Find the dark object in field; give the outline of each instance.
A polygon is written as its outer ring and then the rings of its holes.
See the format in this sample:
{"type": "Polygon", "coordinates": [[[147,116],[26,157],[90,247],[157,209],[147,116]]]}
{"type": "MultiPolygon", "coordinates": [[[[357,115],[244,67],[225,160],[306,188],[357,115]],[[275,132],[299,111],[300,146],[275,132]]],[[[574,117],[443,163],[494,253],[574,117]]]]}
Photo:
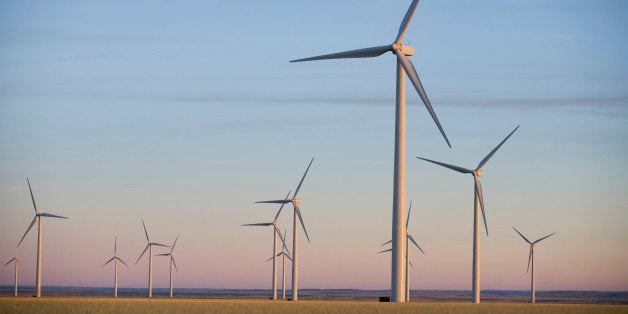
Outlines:
{"type": "Polygon", "coordinates": [[[389,297],[383,296],[385,297],[379,297],[379,302],[390,302],[390,297],[389,297]]]}

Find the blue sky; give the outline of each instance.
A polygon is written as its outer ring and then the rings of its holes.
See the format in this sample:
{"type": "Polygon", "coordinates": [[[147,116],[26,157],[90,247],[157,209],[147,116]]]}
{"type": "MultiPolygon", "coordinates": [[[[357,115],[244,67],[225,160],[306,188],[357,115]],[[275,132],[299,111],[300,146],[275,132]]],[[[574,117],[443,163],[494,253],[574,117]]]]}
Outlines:
{"type": "MultiPolygon", "coordinates": [[[[389,258],[373,254],[390,235],[394,108],[394,57],[388,53],[378,58],[290,64],[288,60],[320,54],[392,43],[410,1],[321,1],[305,3],[291,1],[167,2],[9,1],[0,8],[0,213],[0,258],[8,260],[32,216],[25,179],[29,175],[40,207],[71,217],[70,221],[45,221],[44,284],[109,285],[110,271],[97,268],[109,257],[114,236],[119,235],[121,254],[134,263],[144,244],[140,221],[143,217],[157,241],[171,241],[180,233],[178,285],[192,287],[245,288],[269,286],[270,230],[243,229],[240,224],[271,219],[276,209],[253,201],[280,197],[295,186],[311,155],[316,158],[303,189],[303,211],[313,243],[301,246],[301,286],[315,288],[389,288],[389,258]]],[[[413,287],[424,289],[470,289],[472,206],[472,180],[413,158],[418,155],[473,168],[516,124],[522,126],[486,166],[483,180],[490,235],[482,239],[482,289],[525,289],[527,249],[511,230],[513,224],[532,238],[556,231],[559,235],[538,247],[538,289],[628,290],[626,239],[628,168],[628,80],[626,3],[619,1],[425,1],[421,2],[404,41],[417,49],[412,59],[454,149],[448,149],[414,91],[408,85],[408,196],[416,206],[410,227],[429,254],[416,258],[413,287]]],[[[23,283],[34,283],[35,234],[29,235],[21,250],[26,266],[23,283]]],[[[121,285],[142,287],[145,280],[145,261],[121,273],[121,285]]],[[[166,260],[157,266],[156,283],[167,286],[166,260]]],[[[10,270],[0,271],[0,285],[13,282],[10,270]]],[[[288,227],[291,217],[284,212],[281,223],[288,227]]]]}

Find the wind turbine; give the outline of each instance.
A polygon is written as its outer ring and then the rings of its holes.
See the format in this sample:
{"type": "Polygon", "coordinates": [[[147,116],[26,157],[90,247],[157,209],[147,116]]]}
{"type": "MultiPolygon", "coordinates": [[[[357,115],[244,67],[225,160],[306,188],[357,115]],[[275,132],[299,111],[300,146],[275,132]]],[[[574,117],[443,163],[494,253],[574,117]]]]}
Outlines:
{"type": "Polygon", "coordinates": [[[473,303],[480,303],[480,235],[479,237],[480,230],[479,211],[481,210],[487,237],[488,235],[488,230],[486,220],[483,198],[483,194],[480,179],[483,175],[481,169],[495,153],[519,127],[518,125],[514,130],[491,151],[478,165],[474,170],[464,168],[424,158],[418,157],[417,158],[439,165],[464,174],[472,174],[474,178],[474,216],[473,239],[473,255],[472,278],[472,285],[473,303]]]}
{"type": "MultiPolygon", "coordinates": [[[[413,266],[409,258],[409,244],[410,240],[425,256],[425,253],[414,238],[411,232],[407,231],[410,218],[410,215],[412,207],[412,200],[409,206],[405,227],[406,227],[405,252],[405,259],[406,263],[405,276],[405,301],[410,301],[410,283],[409,270],[409,266],[413,266]]],[[[381,253],[390,251],[393,249],[389,249],[378,252],[381,253]]],[[[392,240],[384,243],[381,246],[385,245],[391,242],[392,240]]]]}
{"type": "Polygon", "coordinates": [[[4,267],[13,262],[15,263],[14,276],[14,296],[18,296],[18,264],[22,266],[23,268],[23,264],[19,261],[17,247],[16,250],[15,256],[2,266],[4,267]]]}
{"type": "Polygon", "coordinates": [[[175,262],[174,255],[174,251],[173,253],[176,244],[179,237],[179,235],[178,235],[173,244],[171,248],[169,253],[159,254],[156,255],[159,256],[169,256],[170,258],[170,263],[169,274],[170,282],[169,286],[170,288],[169,297],[173,299],[173,274],[172,270],[173,264],[176,270],[178,273],[178,269],[175,262]]]}
{"type": "Polygon", "coordinates": [[[101,268],[113,261],[114,263],[114,298],[117,298],[118,294],[117,292],[118,290],[118,261],[122,263],[124,265],[128,267],[128,266],[121,258],[117,256],[117,237],[116,235],[114,242],[114,256],[101,266],[101,268]]]}
{"type": "Polygon", "coordinates": [[[531,303],[535,303],[535,288],[534,265],[534,245],[540,242],[545,239],[550,237],[556,233],[554,233],[550,234],[538,239],[534,242],[530,242],[524,235],[515,228],[513,227],[514,230],[529,244],[530,244],[530,250],[529,255],[527,272],[529,271],[530,267],[530,262],[532,266],[531,279],[531,303]]]}
{"type": "Polygon", "coordinates": [[[406,122],[405,75],[406,73],[448,145],[452,147],[435,113],[414,67],[411,61],[406,57],[414,55],[414,48],[401,43],[409,25],[420,0],[413,0],[402,21],[396,38],[392,44],[318,56],[294,60],[289,62],[298,62],[330,59],[361,58],[377,57],[387,52],[392,52],[397,56],[396,77],[396,104],[395,127],[394,174],[393,199],[391,284],[392,302],[404,302],[404,265],[403,261],[404,251],[403,244],[405,233],[403,220],[405,199],[406,151],[406,122]]]}
{"type": "Polygon", "coordinates": [[[146,252],[148,249],[149,253],[148,255],[149,259],[149,264],[148,283],[148,287],[149,293],[148,297],[152,299],[152,255],[153,257],[152,250],[152,246],[154,245],[156,246],[169,247],[169,246],[154,242],[151,242],[148,235],[143,219],[142,220],[142,224],[144,229],[147,242],[147,245],[135,263],[136,264],[138,263],[141,258],[146,252]]]}
{"type": "MultiPolygon", "coordinates": [[[[244,224],[241,226],[273,226],[273,248],[272,279],[272,286],[273,294],[272,299],[275,300],[277,299],[277,292],[276,261],[275,256],[276,254],[277,238],[278,233],[281,239],[282,236],[278,228],[279,225],[278,218],[285,204],[286,203],[282,203],[273,221],[266,223],[262,223],[244,224]]],[[[288,200],[289,195],[291,191],[289,191],[284,200],[288,200]]],[[[285,247],[285,242],[283,238],[281,240],[285,247]]]]}
{"type": "Polygon", "coordinates": [[[286,297],[286,291],[285,264],[285,259],[287,258],[291,261],[293,260],[290,256],[289,252],[285,243],[286,230],[285,230],[283,235],[282,242],[282,251],[275,256],[272,257],[265,261],[267,262],[276,258],[274,257],[282,256],[282,297],[285,301],[286,297]]]}
{"type": "Polygon", "coordinates": [[[302,200],[296,198],[303,182],[307,174],[314,159],[314,156],[310,162],[297,187],[292,198],[290,199],[263,201],[262,200],[255,203],[268,203],[283,204],[292,203],[293,207],[293,251],[292,274],[292,301],[298,301],[298,224],[297,220],[301,223],[304,232],[307,238],[308,242],[310,242],[309,236],[305,227],[300,209],[298,205],[302,203],[302,200]]]}
{"type": "Polygon", "coordinates": [[[18,248],[25,237],[34,225],[37,220],[38,224],[38,236],[37,255],[36,278],[36,297],[41,297],[41,288],[42,266],[42,217],[58,218],[69,219],[66,217],[60,216],[47,213],[39,212],[34,198],[29,179],[27,177],[27,181],[31,198],[34,208],[35,212],[35,216],[26,231],[18,244],[18,248]]]}

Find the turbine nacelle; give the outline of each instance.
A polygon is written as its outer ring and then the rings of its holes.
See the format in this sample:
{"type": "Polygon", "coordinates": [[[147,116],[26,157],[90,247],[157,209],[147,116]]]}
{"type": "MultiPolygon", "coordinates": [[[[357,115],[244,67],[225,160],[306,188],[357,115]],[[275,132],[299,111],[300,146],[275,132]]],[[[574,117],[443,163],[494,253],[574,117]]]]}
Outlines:
{"type": "Polygon", "coordinates": [[[473,171],[473,175],[476,177],[481,177],[483,176],[483,172],[482,171],[478,169],[478,170],[473,171]]]}
{"type": "Polygon", "coordinates": [[[302,203],[302,199],[298,199],[295,198],[291,199],[291,202],[296,205],[298,205],[302,203]]]}
{"type": "Polygon", "coordinates": [[[414,48],[408,45],[402,44],[393,43],[390,48],[394,51],[398,50],[399,51],[406,56],[413,56],[415,52],[414,48]]]}

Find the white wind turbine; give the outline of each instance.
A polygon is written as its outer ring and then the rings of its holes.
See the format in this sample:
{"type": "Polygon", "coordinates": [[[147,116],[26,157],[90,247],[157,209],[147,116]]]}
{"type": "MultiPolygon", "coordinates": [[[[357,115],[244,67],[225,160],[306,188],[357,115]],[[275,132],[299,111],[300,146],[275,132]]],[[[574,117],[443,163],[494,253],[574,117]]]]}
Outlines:
{"type": "Polygon", "coordinates": [[[535,303],[535,288],[534,265],[534,245],[551,236],[555,234],[555,233],[550,234],[538,239],[534,242],[530,242],[526,237],[515,228],[513,227],[514,230],[529,244],[530,244],[530,250],[529,255],[527,273],[530,269],[530,264],[532,265],[531,278],[531,303],[535,303]]]}
{"type": "Polygon", "coordinates": [[[255,202],[258,203],[268,203],[283,204],[292,203],[293,207],[293,250],[292,273],[292,301],[298,301],[298,224],[297,220],[301,223],[308,242],[310,242],[309,236],[305,227],[300,209],[298,205],[301,204],[302,200],[296,198],[303,182],[307,174],[314,159],[314,156],[310,162],[297,187],[292,198],[290,199],[263,201],[255,202]]]}
{"type": "Polygon", "coordinates": [[[147,245],[135,263],[136,264],[138,263],[141,258],[146,252],[148,249],[149,253],[148,255],[149,259],[149,263],[148,282],[148,287],[149,293],[148,297],[151,298],[152,296],[152,256],[153,258],[152,250],[152,246],[154,245],[156,246],[169,247],[169,246],[162,244],[150,241],[145,225],[143,220],[142,219],[142,224],[144,229],[147,242],[147,245]]]}
{"type": "Polygon", "coordinates": [[[58,218],[69,219],[66,217],[45,213],[39,212],[35,201],[28,177],[27,181],[31,198],[34,208],[35,212],[35,216],[18,244],[18,248],[25,237],[34,225],[37,220],[38,224],[38,236],[37,255],[36,278],[36,297],[41,297],[41,291],[42,269],[42,217],[58,218]]]}
{"type": "Polygon", "coordinates": [[[15,263],[14,274],[14,296],[18,296],[18,264],[22,266],[23,268],[23,264],[19,261],[17,247],[16,250],[15,256],[2,266],[4,267],[13,262],[15,263]]]}
{"type": "MultiPolygon", "coordinates": [[[[412,200],[409,206],[406,222],[405,255],[406,266],[405,271],[405,301],[410,301],[410,282],[409,271],[410,273],[409,267],[413,266],[409,258],[409,244],[410,240],[425,256],[425,253],[414,238],[411,232],[407,231],[409,223],[412,206],[412,200]]],[[[393,249],[389,249],[378,252],[381,253],[390,251],[393,249]]],[[[389,241],[382,244],[381,246],[386,245],[392,241],[389,241]]]]}
{"type": "Polygon", "coordinates": [[[173,298],[173,274],[172,270],[173,264],[176,270],[178,273],[178,269],[175,262],[174,255],[174,251],[173,253],[176,244],[179,237],[179,235],[178,235],[173,244],[169,252],[170,253],[158,254],[155,256],[168,256],[170,257],[169,270],[169,276],[170,280],[169,289],[170,287],[169,296],[171,298],[173,298]]]}
{"type": "MultiPolygon", "coordinates": [[[[278,218],[285,204],[286,203],[282,203],[273,221],[272,222],[262,223],[244,224],[241,226],[273,226],[273,248],[272,279],[272,299],[275,300],[277,299],[277,279],[276,274],[277,268],[275,256],[277,254],[276,250],[277,246],[277,235],[279,235],[284,246],[285,246],[285,240],[283,239],[279,229],[278,228],[279,225],[278,218]]],[[[290,201],[288,199],[291,191],[289,191],[284,200],[290,201]]]]}
{"type": "Polygon", "coordinates": [[[293,258],[291,258],[287,247],[285,243],[286,231],[285,229],[283,236],[283,237],[279,238],[282,240],[282,251],[276,255],[266,260],[266,262],[273,260],[277,257],[282,256],[282,298],[286,300],[286,287],[285,266],[285,259],[288,258],[291,262],[293,258]]]}
{"type": "Polygon", "coordinates": [[[101,266],[101,268],[105,266],[109,263],[113,261],[114,263],[114,298],[117,298],[118,294],[118,261],[122,263],[124,265],[128,267],[128,266],[121,258],[117,256],[117,237],[116,235],[114,242],[114,256],[101,266]]]}
{"type": "Polygon", "coordinates": [[[298,62],[330,59],[361,58],[377,57],[387,52],[392,52],[397,56],[396,77],[396,100],[395,133],[393,203],[392,236],[392,253],[391,286],[393,302],[403,302],[405,298],[404,292],[404,265],[403,261],[404,251],[403,245],[405,230],[403,221],[405,200],[406,150],[406,125],[405,74],[407,74],[410,80],[450,148],[450,143],[435,113],[413,65],[407,57],[414,55],[414,48],[401,43],[409,25],[420,0],[414,0],[411,4],[401,23],[396,39],[392,44],[318,56],[294,60],[289,62],[298,62]]]}
{"type": "Polygon", "coordinates": [[[474,216],[473,239],[473,254],[472,277],[472,285],[473,303],[480,303],[480,227],[479,213],[481,208],[482,216],[487,235],[488,237],[488,230],[486,220],[483,198],[483,194],[480,179],[483,175],[481,169],[495,153],[519,127],[518,125],[514,130],[491,151],[478,165],[474,170],[464,168],[424,158],[418,157],[417,158],[439,165],[464,174],[472,174],[474,178],[474,216]]]}

